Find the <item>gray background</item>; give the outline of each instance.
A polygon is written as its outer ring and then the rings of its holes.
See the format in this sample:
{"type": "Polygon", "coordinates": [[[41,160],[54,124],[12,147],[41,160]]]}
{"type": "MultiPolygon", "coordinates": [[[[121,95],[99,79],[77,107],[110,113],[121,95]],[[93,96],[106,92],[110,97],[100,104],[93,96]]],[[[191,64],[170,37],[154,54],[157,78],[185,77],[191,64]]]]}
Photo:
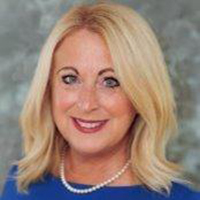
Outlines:
{"type": "MultiPolygon", "coordinates": [[[[200,49],[200,0],[125,0],[115,2],[122,2],[134,8],[143,16],[144,16],[154,29],[158,37],[165,55],[169,68],[173,84],[178,107],[180,135],[171,145],[169,149],[169,155],[170,159],[177,161],[185,167],[186,172],[185,176],[194,181],[196,188],[200,188],[200,124],[200,49]]],[[[21,140],[20,130],[18,124],[18,116],[22,107],[24,99],[29,87],[39,55],[40,50],[46,38],[54,24],[71,5],[81,1],[47,0],[42,1],[40,0],[0,0],[0,96],[0,189],[1,191],[3,185],[5,176],[10,165],[16,159],[20,158],[21,140]]]]}

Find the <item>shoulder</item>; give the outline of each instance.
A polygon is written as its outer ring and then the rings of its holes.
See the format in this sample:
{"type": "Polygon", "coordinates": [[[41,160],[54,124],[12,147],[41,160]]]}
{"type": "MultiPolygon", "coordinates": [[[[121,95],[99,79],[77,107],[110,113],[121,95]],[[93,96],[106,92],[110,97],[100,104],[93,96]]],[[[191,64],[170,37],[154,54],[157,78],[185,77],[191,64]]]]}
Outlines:
{"type": "Polygon", "coordinates": [[[12,165],[9,170],[8,172],[4,186],[4,190],[9,184],[9,186],[14,184],[16,182],[16,178],[18,169],[17,165],[12,165]]]}
{"type": "Polygon", "coordinates": [[[3,190],[1,200],[14,199],[13,197],[14,193],[16,193],[17,190],[15,189],[17,188],[16,185],[16,181],[17,167],[18,166],[14,165],[12,166],[11,166],[9,170],[5,181],[3,190]]]}
{"type": "Polygon", "coordinates": [[[172,199],[176,199],[189,200],[200,200],[200,191],[195,190],[191,188],[191,186],[184,183],[181,183],[173,182],[171,190],[170,196],[172,196],[172,199]]]}
{"type": "MultiPolygon", "coordinates": [[[[26,193],[22,193],[18,191],[17,186],[17,180],[18,166],[16,165],[14,165],[10,167],[6,180],[4,184],[1,200],[28,200],[35,199],[39,200],[38,196],[36,193],[40,190],[42,189],[42,191],[41,194],[43,194],[42,192],[44,192],[46,188],[45,187],[46,185],[41,183],[43,183],[43,182],[39,180],[37,182],[30,184],[27,192],[26,193]],[[42,188],[41,187],[42,185],[42,188]]],[[[41,196],[42,198],[42,195],[41,196]]]]}
{"type": "Polygon", "coordinates": [[[18,167],[17,165],[12,165],[8,171],[8,173],[7,178],[11,178],[11,179],[15,177],[17,175],[18,167]]]}
{"type": "Polygon", "coordinates": [[[191,188],[192,187],[184,183],[182,183],[172,182],[172,186],[169,194],[168,194],[165,192],[159,193],[161,192],[157,192],[150,190],[148,190],[146,197],[148,197],[148,199],[157,200],[200,200],[200,192],[195,190],[191,188]]]}
{"type": "Polygon", "coordinates": [[[18,166],[16,165],[14,165],[10,167],[4,186],[1,198],[0,199],[3,200],[30,200],[49,199],[57,199],[50,195],[50,191],[56,193],[55,190],[57,187],[52,178],[52,177],[47,174],[41,177],[42,178],[30,184],[28,188],[26,194],[24,191],[23,193],[18,191],[17,184],[17,180],[18,166]]]}

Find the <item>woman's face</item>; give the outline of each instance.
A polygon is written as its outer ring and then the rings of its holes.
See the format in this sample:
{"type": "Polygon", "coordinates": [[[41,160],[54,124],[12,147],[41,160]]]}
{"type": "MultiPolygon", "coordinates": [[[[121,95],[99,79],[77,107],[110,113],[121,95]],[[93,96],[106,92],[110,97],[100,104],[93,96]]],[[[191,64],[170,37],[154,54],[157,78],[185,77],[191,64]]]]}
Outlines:
{"type": "Polygon", "coordinates": [[[131,103],[123,91],[115,74],[112,61],[107,47],[102,39],[98,34],[90,32],[84,29],[67,36],[61,43],[54,54],[54,61],[52,77],[52,108],[54,121],[60,133],[68,143],[73,150],[82,154],[93,154],[101,153],[119,148],[120,147],[126,146],[128,135],[128,130],[134,119],[136,112],[131,103]]]}

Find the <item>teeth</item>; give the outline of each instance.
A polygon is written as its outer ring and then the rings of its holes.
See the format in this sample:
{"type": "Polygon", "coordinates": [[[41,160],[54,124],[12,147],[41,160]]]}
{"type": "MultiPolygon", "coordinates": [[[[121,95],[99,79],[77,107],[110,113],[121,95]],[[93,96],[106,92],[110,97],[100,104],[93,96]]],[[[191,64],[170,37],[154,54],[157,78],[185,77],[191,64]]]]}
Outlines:
{"type": "Polygon", "coordinates": [[[75,121],[82,127],[87,128],[95,128],[101,125],[102,123],[103,122],[91,123],[85,123],[78,120],[75,121]]]}

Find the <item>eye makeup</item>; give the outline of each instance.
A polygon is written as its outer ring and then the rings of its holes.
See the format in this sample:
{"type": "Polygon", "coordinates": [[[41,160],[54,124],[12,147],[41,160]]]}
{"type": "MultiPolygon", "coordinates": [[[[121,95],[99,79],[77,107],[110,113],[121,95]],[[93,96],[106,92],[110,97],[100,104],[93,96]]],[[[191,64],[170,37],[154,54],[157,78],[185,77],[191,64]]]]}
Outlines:
{"type": "MultiPolygon", "coordinates": [[[[101,79],[103,81],[103,85],[108,88],[114,88],[120,86],[120,85],[119,81],[115,78],[111,76],[107,76],[109,77],[105,77],[101,79]]],[[[77,83],[78,82],[79,84],[78,76],[73,74],[64,74],[66,75],[62,75],[61,78],[62,82],[67,85],[72,85],[77,83]]]]}

